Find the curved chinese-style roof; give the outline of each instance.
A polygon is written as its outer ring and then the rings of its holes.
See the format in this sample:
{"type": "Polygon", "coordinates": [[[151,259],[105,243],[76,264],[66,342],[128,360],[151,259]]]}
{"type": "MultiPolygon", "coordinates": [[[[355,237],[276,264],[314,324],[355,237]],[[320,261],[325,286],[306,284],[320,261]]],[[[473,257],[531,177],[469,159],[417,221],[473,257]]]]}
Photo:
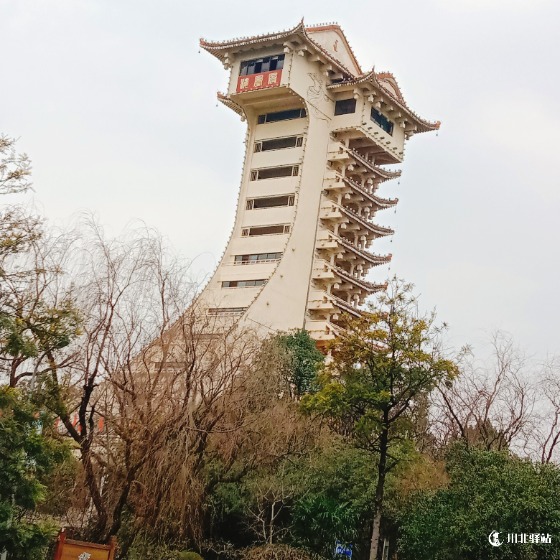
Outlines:
{"type": "Polygon", "coordinates": [[[327,88],[333,90],[346,86],[356,86],[362,84],[369,84],[373,87],[378,89],[388,96],[395,105],[412,117],[419,126],[419,132],[439,129],[441,125],[440,121],[433,122],[425,120],[415,113],[406,103],[396,80],[392,74],[387,72],[377,73],[373,69],[355,78],[353,78],[329,85],[327,88]]]}
{"type": "MultiPolygon", "coordinates": [[[[337,23],[333,22],[334,23],[327,23],[312,25],[305,28],[308,35],[313,34],[318,38],[314,41],[320,43],[319,36],[330,34],[336,36],[341,40],[344,50],[339,52],[345,52],[350,61],[357,71],[358,75],[362,73],[361,67],[349,42],[342,28],[337,23]]],[[[338,52],[338,46],[333,43],[332,47],[335,52],[338,52]]],[[[337,57],[331,52],[335,58],[337,57]]]]}
{"type": "Polygon", "coordinates": [[[356,222],[377,236],[381,237],[395,234],[393,229],[375,224],[366,219],[365,219],[346,207],[336,205],[340,212],[344,214],[348,217],[356,222]]]}
{"type": "Polygon", "coordinates": [[[440,121],[433,122],[423,119],[413,111],[407,104],[395,77],[390,72],[382,72],[376,73],[374,69],[363,73],[353,51],[341,27],[336,23],[305,26],[303,18],[295,27],[283,31],[252,36],[236,38],[223,41],[212,41],[200,38],[200,46],[215,56],[223,62],[228,62],[230,54],[260,45],[265,46],[276,44],[282,44],[290,40],[295,40],[305,45],[318,53],[344,76],[342,81],[329,85],[328,89],[334,90],[347,86],[357,86],[361,84],[368,84],[381,91],[400,109],[408,115],[418,127],[418,132],[440,129],[440,121]],[[341,44],[341,52],[337,54],[338,47],[334,44],[327,47],[326,35],[339,37],[341,44]],[[347,59],[346,63],[340,59],[347,59]]]}
{"type": "Polygon", "coordinates": [[[363,189],[363,187],[348,177],[343,175],[342,180],[353,189],[365,198],[374,204],[377,208],[382,209],[390,208],[394,206],[399,202],[398,198],[394,199],[388,199],[380,197],[374,194],[370,193],[363,189]]]}
{"type": "Polygon", "coordinates": [[[344,148],[354,159],[385,180],[388,180],[400,177],[402,172],[401,170],[395,170],[395,171],[384,169],[377,165],[373,163],[364,156],[355,150],[346,146],[344,148]]]}
{"type": "Polygon", "coordinates": [[[240,105],[231,100],[228,96],[218,91],[217,95],[217,99],[227,107],[231,109],[244,119],[245,118],[245,114],[243,110],[240,105]]]}
{"type": "Polygon", "coordinates": [[[224,62],[229,52],[234,52],[243,48],[257,44],[265,45],[269,44],[282,43],[290,38],[296,37],[319,52],[334,66],[349,78],[356,76],[356,72],[353,72],[310,36],[314,32],[308,33],[303,20],[293,28],[279,32],[267,34],[237,38],[231,40],[221,41],[210,41],[203,38],[200,39],[200,46],[224,62]]]}

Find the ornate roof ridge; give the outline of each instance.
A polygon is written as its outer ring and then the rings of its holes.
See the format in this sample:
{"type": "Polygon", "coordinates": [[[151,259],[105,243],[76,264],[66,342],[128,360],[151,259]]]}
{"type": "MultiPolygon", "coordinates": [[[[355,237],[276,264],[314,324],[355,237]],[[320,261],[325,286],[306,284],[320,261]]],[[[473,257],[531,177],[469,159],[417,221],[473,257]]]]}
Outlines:
{"type": "Polygon", "coordinates": [[[331,267],[342,277],[354,282],[364,288],[373,292],[380,289],[380,285],[372,283],[357,277],[353,276],[346,271],[336,266],[331,267]]]}
{"type": "Polygon", "coordinates": [[[313,29],[317,30],[322,29],[336,28],[341,34],[346,44],[350,51],[351,58],[356,66],[361,72],[361,66],[353,49],[341,25],[337,22],[330,22],[328,23],[305,25],[306,30],[313,29]]]}
{"type": "Polygon", "coordinates": [[[239,115],[245,120],[245,114],[240,105],[234,102],[230,97],[225,94],[221,92],[217,92],[217,99],[227,107],[231,109],[239,115]]]}
{"type": "Polygon", "coordinates": [[[390,228],[383,227],[373,223],[363,218],[348,208],[343,206],[339,206],[343,212],[348,214],[349,216],[380,236],[390,235],[394,235],[394,230],[390,228]]]}
{"type": "Polygon", "coordinates": [[[365,259],[370,261],[374,265],[386,264],[392,260],[392,254],[390,253],[386,255],[380,255],[366,251],[358,247],[351,242],[340,237],[335,234],[332,234],[336,241],[340,243],[344,247],[354,251],[360,255],[365,259]]]}
{"type": "Polygon", "coordinates": [[[311,37],[309,35],[304,26],[303,32],[307,40],[311,42],[315,48],[316,48],[326,57],[332,62],[340,68],[347,74],[354,77],[354,73],[350,70],[340,61],[334,57],[325,49],[311,37]]]}
{"type": "Polygon", "coordinates": [[[396,93],[399,100],[406,105],[400,86],[395,76],[390,72],[386,71],[384,72],[379,72],[375,74],[376,78],[382,87],[391,94],[391,91],[387,90],[379,80],[386,81],[393,81],[396,88],[396,93]]]}
{"type": "Polygon", "coordinates": [[[377,205],[381,209],[395,206],[399,200],[398,198],[394,199],[387,199],[383,198],[371,193],[369,193],[362,187],[357,183],[348,177],[342,176],[343,181],[349,183],[351,187],[355,188],[364,196],[368,198],[377,205]]]}
{"type": "Polygon", "coordinates": [[[377,165],[373,163],[364,156],[355,150],[346,146],[345,147],[348,153],[362,161],[367,165],[374,171],[386,179],[391,179],[396,178],[401,176],[402,172],[401,170],[397,170],[393,171],[384,169],[377,165]]]}
{"type": "Polygon", "coordinates": [[[345,80],[337,83],[328,85],[326,89],[336,89],[345,86],[369,82],[381,89],[402,109],[406,111],[428,130],[439,130],[441,125],[441,121],[432,122],[424,119],[412,110],[405,101],[397,81],[393,74],[389,72],[384,72],[376,73],[374,67],[371,70],[362,74],[354,79],[345,80]],[[402,99],[397,95],[388,90],[379,80],[380,75],[382,80],[387,79],[390,75],[395,82],[399,93],[402,99]]]}
{"type": "Polygon", "coordinates": [[[295,27],[277,32],[252,36],[246,36],[220,41],[211,41],[204,38],[200,38],[200,46],[207,50],[222,49],[226,48],[229,46],[240,45],[249,42],[264,42],[264,41],[288,36],[304,29],[304,21],[303,18],[295,27]]]}
{"type": "Polygon", "coordinates": [[[223,56],[223,52],[231,48],[257,42],[264,42],[283,39],[295,34],[299,33],[315,48],[333,64],[349,76],[355,76],[354,72],[350,70],[340,61],[334,57],[320,45],[307,33],[303,18],[296,26],[290,29],[272,33],[252,36],[239,37],[222,41],[210,41],[201,37],[199,42],[201,47],[220,58],[223,56]]]}
{"type": "Polygon", "coordinates": [[[330,297],[333,303],[345,311],[349,313],[354,313],[357,317],[361,317],[363,312],[362,310],[354,306],[335,295],[331,293],[328,297],[330,297]]]}

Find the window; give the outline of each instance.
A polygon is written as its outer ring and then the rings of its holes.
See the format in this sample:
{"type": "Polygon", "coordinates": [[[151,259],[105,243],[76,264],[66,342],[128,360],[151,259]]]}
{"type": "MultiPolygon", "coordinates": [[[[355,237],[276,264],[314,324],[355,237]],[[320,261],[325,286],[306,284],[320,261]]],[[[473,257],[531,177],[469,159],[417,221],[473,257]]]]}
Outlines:
{"type": "Polygon", "coordinates": [[[259,209],[276,207],[289,206],[293,206],[295,199],[295,195],[283,195],[285,196],[266,197],[251,199],[247,200],[246,208],[249,210],[254,209],[259,209]]]}
{"type": "Polygon", "coordinates": [[[238,288],[253,287],[257,287],[262,286],[266,284],[267,280],[263,279],[257,280],[247,280],[225,281],[222,282],[222,288],[238,288]]]}
{"type": "Polygon", "coordinates": [[[208,315],[224,315],[241,314],[248,308],[244,307],[231,307],[227,308],[209,308],[207,311],[208,315]]]}
{"type": "Polygon", "coordinates": [[[255,170],[251,170],[251,181],[260,180],[274,178],[279,178],[291,176],[297,176],[299,173],[299,166],[295,165],[296,166],[286,166],[267,168],[263,168],[255,170]]]}
{"type": "Polygon", "coordinates": [[[278,55],[242,61],[240,67],[240,76],[250,75],[265,72],[277,70],[282,70],[285,57],[285,55],[283,54],[278,55]]]}
{"type": "Polygon", "coordinates": [[[335,102],[335,108],[334,115],[341,115],[346,114],[355,113],[356,107],[356,99],[352,98],[351,99],[339,100],[335,102]]]}
{"type": "Polygon", "coordinates": [[[234,260],[235,264],[253,264],[261,262],[267,262],[278,261],[282,256],[283,252],[276,252],[272,253],[249,254],[241,255],[235,255],[234,260]]]}
{"type": "Polygon", "coordinates": [[[291,229],[291,225],[283,224],[281,225],[259,226],[247,228],[242,229],[242,236],[252,236],[269,235],[282,234],[289,233],[291,229]]]}
{"type": "Polygon", "coordinates": [[[283,149],[297,147],[301,147],[303,143],[303,136],[288,136],[290,137],[285,137],[263,140],[255,142],[255,152],[267,151],[283,149]]]}
{"type": "Polygon", "coordinates": [[[394,134],[393,133],[393,129],[394,125],[391,121],[375,108],[371,108],[371,119],[381,128],[390,135],[394,134]]]}
{"type": "Polygon", "coordinates": [[[258,116],[258,124],[262,124],[294,119],[306,117],[306,111],[302,108],[294,109],[264,114],[258,116]]]}

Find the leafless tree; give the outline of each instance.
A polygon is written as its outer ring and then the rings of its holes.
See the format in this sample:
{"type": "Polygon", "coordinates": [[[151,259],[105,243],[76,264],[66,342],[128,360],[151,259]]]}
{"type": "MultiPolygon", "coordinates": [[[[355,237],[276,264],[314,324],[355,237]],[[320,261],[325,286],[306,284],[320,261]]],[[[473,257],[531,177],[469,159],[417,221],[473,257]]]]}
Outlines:
{"type": "Polygon", "coordinates": [[[468,445],[474,445],[496,450],[514,448],[520,452],[526,452],[530,435],[534,429],[534,413],[536,398],[535,388],[527,372],[527,360],[514,345],[512,338],[502,333],[495,333],[492,339],[493,359],[492,369],[477,364],[471,355],[465,355],[462,360],[461,373],[453,383],[439,387],[434,397],[432,407],[434,432],[441,447],[445,446],[453,440],[460,439],[468,445]]]}
{"type": "Polygon", "coordinates": [[[539,395],[538,418],[538,427],[534,434],[536,454],[542,463],[558,462],[560,458],[560,362],[558,358],[554,358],[544,365],[542,374],[537,381],[537,390],[539,395]]]}
{"type": "MultiPolygon", "coordinates": [[[[192,495],[184,502],[185,491],[195,494],[195,478],[208,437],[215,429],[229,406],[228,396],[233,394],[234,380],[240,374],[253,353],[250,337],[230,323],[218,322],[218,318],[207,315],[193,303],[196,287],[189,278],[188,268],[169,258],[159,238],[149,231],[120,241],[107,241],[98,227],[90,224],[89,229],[51,245],[43,241],[31,255],[34,267],[50,271],[39,275],[25,292],[36,296],[31,303],[52,309],[57,321],[65,308],[72,312],[74,335],[60,344],[45,345],[42,354],[10,361],[14,385],[31,376],[36,381],[35,398],[52,410],[60,419],[60,429],[77,444],[82,470],[80,480],[85,500],[71,514],[70,523],[75,524],[80,517],[89,528],[88,537],[104,540],[119,530],[125,506],[134,512],[136,519],[157,528],[163,519],[175,519],[183,532],[195,531],[194,517],[184,504],[195,507],[197,502],[192,495]]],[[[39,331],[31,329],[31,337],[39,331]]]]}

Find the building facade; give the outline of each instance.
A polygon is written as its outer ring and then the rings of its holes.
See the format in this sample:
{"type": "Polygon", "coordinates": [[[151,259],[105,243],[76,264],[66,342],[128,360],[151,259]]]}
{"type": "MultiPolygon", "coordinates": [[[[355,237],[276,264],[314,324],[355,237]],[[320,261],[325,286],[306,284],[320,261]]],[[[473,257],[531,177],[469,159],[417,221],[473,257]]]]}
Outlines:
{"type": "Polygon", "coordinates": [[[222,42],[200,41],[201,47],[219,59],[230,73],[227,93],[217,95],[219,100],[247,121],[246,150],[234,227],[222,259],[200,298],[209,315],[240,322],[265,331],[284,331],[304,327],[318,343],[334,338],[340,329],[339,323],[343,314],[358,316],[365,298],[386,286],[365,280],[371,268],[389,263],[392,256],[374,253],[374,239],[393,234],[392,230],[377,224],[377,213],[395,206],[398,200],[377,195],[380,184],[401,174],[384,166],[402,163],[405,143],[413,134],[437,129],[440,125],[420,118],[407,106],[395,78],[390,73],[362,72],[342,29],[337,25],[305,26],[303,21],[293,29],[277,33],[222,42]]]}

